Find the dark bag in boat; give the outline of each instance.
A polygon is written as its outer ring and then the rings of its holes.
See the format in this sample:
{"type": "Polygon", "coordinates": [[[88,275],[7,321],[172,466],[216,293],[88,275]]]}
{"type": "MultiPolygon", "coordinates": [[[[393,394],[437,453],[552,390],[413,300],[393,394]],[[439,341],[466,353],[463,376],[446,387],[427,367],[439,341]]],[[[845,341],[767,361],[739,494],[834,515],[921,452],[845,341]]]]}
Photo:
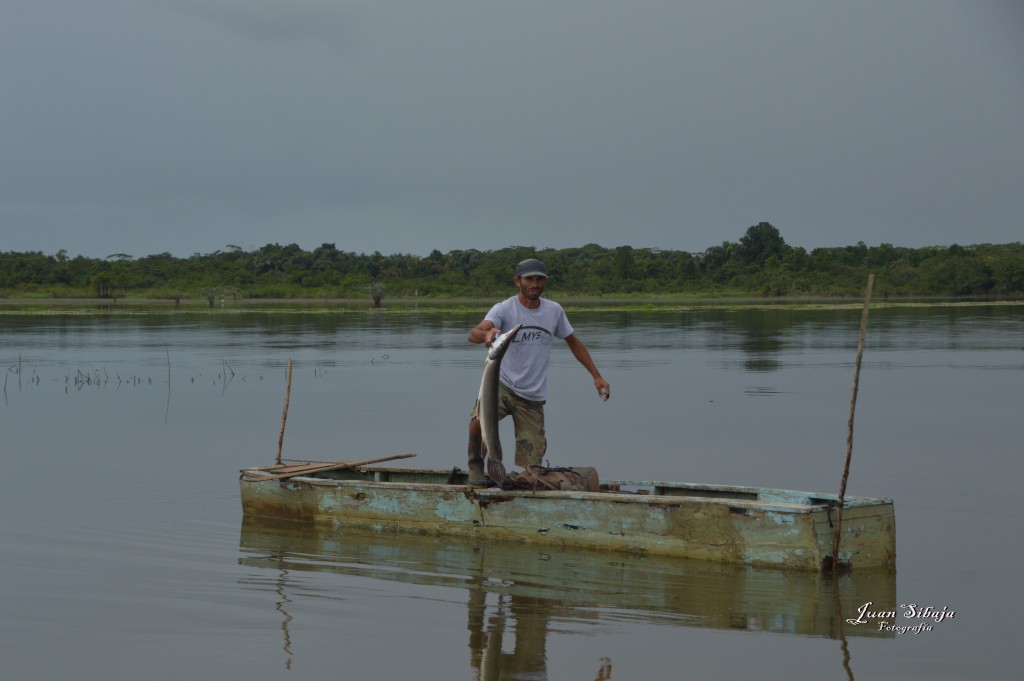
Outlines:
{"type": "Polygon", "coordinates": [[[506,477],[505,481],[502,487],[507,490],[558,491],[583,491],[596,492],[600,490],[599,476],[596,470],[590,467],[575,467],[571,468],[538,466],[534,465],[506,477]]]}

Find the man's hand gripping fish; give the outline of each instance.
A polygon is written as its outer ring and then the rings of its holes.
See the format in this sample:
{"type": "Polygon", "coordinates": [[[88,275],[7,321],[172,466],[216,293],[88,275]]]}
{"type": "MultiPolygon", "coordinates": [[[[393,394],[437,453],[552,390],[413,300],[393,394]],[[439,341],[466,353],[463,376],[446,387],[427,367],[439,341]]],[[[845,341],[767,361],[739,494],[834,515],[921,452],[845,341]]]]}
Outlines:
{"type": "Polygon", "coordinates": [[[500,365],[503,358],[523,324],[518,324],[509,331],[496,337],[488,350],[478,395],[478,419],[480,424],[488,474],[493,482],[499,486],[504,482],[506,474],[502,461],[502,452],[499,438],[498,423],[498,400],[500,365]]]}

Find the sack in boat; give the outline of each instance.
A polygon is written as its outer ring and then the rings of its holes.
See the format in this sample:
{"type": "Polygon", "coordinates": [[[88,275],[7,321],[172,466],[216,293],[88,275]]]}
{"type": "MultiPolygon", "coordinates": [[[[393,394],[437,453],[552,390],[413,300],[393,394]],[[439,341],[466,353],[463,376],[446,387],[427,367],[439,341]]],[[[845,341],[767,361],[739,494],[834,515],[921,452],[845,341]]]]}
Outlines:
{"type": "Polygon", "coordinates": [[[590,467],[575,467],[571,468],[557,467],[547,467],[534,465],[506,477],[505,481],[502,487],[507,490],[556,491],[583,491],[596,492],[600,490],[599,476],[596,470],[590,467]]]}

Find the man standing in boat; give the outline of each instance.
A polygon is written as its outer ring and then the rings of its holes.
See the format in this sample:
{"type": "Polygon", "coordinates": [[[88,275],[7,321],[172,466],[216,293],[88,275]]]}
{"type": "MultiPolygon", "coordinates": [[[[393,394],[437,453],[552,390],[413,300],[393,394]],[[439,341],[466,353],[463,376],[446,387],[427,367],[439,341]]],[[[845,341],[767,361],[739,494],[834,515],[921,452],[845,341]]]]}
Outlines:
{"type": "MultiPolygon", "coordinates": [[[[489,347],[503,329],[512,329],[517,323],[523,325],[501,362],[498,392],[498,419],[512,414],[516,438],[515,464],[523,468],[542,463],[547,445],[544,427],[544,407],[547,397],[547,375],[553,338],[563,339],[577,360],[591,375],[599,397],[603,400],[610,398],[610,385],[601,375],[584,344],[576,336],[563,309],[558,303],[542,298],[548,278],[546,266],[537,259],[528,259],[518,263],[513,281],[517,294],[493,306],[482,321],[468,333],[468,340],[475,344],[483,343],[489,347]]],[[[477,416],[479,404],[473,407],[469,429],[468,459],[469,485],[485,485],[481,426],[477,416]]]]}

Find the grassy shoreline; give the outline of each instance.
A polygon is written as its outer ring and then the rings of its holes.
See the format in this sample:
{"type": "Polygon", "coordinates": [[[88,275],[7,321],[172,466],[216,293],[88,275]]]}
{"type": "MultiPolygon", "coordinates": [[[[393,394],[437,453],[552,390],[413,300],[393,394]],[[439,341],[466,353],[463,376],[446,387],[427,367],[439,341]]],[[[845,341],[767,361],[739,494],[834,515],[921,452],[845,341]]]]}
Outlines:
{"type": "MultiPolygon", "coordinates": [[[[277,312],[310,313],[366,312],[382,314],[479,311],[488,309],[498,299],[492,298],[433,298],[410,297],[386,299],[382,307],[377,308],[366,298],[225,299],[210,306],[206,300],[194,299],[173,300],[145,298],[102,299],[98,298],[0,298],[0,315],[44,313],[108,314],[239,313],[277,312]]],[[[626,297],[548,296],[571,311],[662,311],[696,309],[840,309],[863,306],[863,299],[848,297],[805,297],[763,298],[744,296],[699,297],[683,296],[640,296],[626,297]]],[[[871,303],[872,309],[926,307],[1024,306],[1024,298],[991,298],[891,297],[887,299],[874,298],[871,303]]]]}

